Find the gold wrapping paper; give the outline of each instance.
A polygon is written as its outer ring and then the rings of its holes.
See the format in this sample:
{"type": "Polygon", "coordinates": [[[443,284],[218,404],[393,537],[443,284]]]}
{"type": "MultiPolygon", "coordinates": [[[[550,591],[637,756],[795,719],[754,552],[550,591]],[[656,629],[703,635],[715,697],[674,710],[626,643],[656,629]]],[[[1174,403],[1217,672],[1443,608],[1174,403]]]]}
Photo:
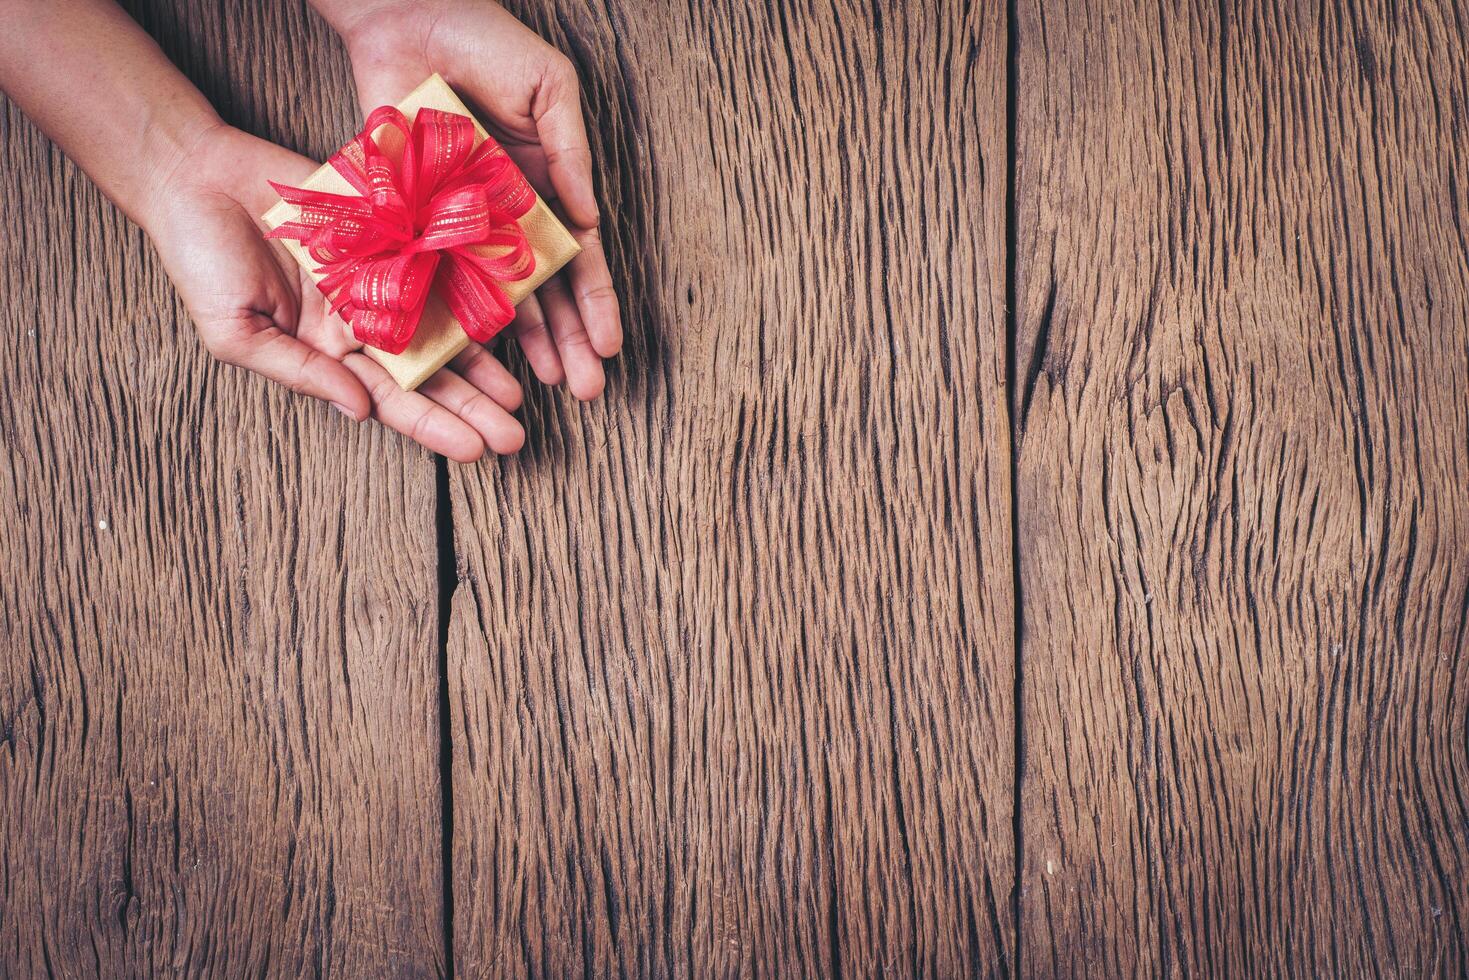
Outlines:
{"type": "MultiPolygon", "coordinates": [[[[435,289],[427,300],[423,316],[409,346],[398,356],[368,346],[364,351],[384,367],[404,390],[414,389],[470,344],[470,340],[435,289]]],[[[519,303],[580,252],[580,246],[539,197],[531,211],[519,220],[534,252],[535,268],[530,278],[502,284],[512,303],[519,303]]],[[[436,73],[396,105],[411,123],[421,108],[433,108],[474,117],[444,80],[436,73]]],[[[305,188],[343,194],[356,193],[345,179],[328,165],[323,165],[302,184],[305,188]]],[[[262,217],[271,230],[296,216],[296,207],[281,200],[262,217]]],[[[299,243],[285,239],[282,243],[315,280],[319,280],[313,260],[299,243]]],[[[480,140],[488,135],[477,119],[473,121],[480,140]]]]}

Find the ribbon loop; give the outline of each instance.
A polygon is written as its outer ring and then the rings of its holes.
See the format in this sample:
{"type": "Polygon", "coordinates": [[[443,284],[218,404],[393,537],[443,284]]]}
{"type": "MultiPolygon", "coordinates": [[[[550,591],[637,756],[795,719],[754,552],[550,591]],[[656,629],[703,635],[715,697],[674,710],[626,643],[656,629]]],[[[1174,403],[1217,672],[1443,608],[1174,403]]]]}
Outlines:
{"type": "Polygon", "coordinates": [[[319,287],[349,324],[359,342],[397,355],[412,341],[431,288],[438,288],[468,336],[482,343],[492,338],[515,317],[503,284],[528,278],[534,271],[534,254],[518,220],[535,205],[535,193],[503,148],[489,136],[477,143],[474,122],[464,115],[424,108],[411,123],[396,107],[382,106],[370,113],[362,130],[328,162],[357,193],[353,196],[271,184],[284,200],[298,207],[299,216],[268,233],[266,237],[297,240],[318,263],[319,287]]]}

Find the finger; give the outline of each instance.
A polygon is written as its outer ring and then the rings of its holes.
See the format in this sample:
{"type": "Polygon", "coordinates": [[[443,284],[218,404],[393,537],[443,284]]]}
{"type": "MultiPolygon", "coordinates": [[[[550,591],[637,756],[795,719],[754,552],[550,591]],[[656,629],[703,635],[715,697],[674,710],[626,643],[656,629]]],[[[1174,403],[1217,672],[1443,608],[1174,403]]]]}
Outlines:
{"type": "Polygon", "coordinates": [[[297,392],[330,402],[355,420],[361,421],[368,417],[370,406],[368,393],[363,384],[342,364],[282,331],[273,324],[241,322],[223,327],[212,325],[205,329],[206,345],[219,360],[246,368],[297,392]]]}
{"type": "Polygon", "coordinates": [[[348,354],[343,363],[367,390],[372,403],[372,415],[385,425],[405,435],[432,451],[461,462],[472,462],[483,456],[484,444],[480,436],[472,427],[448,410],[421,394],[402,390],[383,367],[363,353],[348,354]]]}
{"type": "Polygon", "coordinates": [[[550,180],[572,223],[581,228],[594,228],[599,221],[592,180],[591,157],[581,112],[579,84],[570,60],[556,54],[543,72],[532,111],[541,145],[544,150],[550,180]]]}
{"type": "Polygon", "coordinates": [[[492,451],[504,455],[516,453],[524,445],[525,433],[519,422],[491,397],[454,372],[440,369],[418,388],[418,392],[452,412],[474,429],[492,451]]]}
{"type": "Polygon", "coordinates": [[[576,397],[583,400],[590,400],[600,396],[605,384],[605,377],[601,360],[591,344],[577,307],[567,289],[565,278],[557,274],[542,287],[539,296],[565,371],[569,388],[576,397]]]}
{"type": "Polygon", "coordinates": [[[598,229],[592,228],[576,231],[575,236],[582,247],[581,253],[569,263],[567,274],[575,300],[592,347],[602,357],[612,357],[620,351],[623,337],[618,299],[613,285],[598,229]]]}
{"type": "Polygon", "coordinates": [[[517,308],[516,317],[512,324],[512,329],[536,376],[542,383],[551,386],[558,386],[566,379],[565,370],[554,341],[549,332],[542,306],[535,295],[526,297],[517,308]]]}
{"type": "Polygon", "coordinates": [[[453,371],[492,399],[508,412],[513,412],[522,404],[523,394],[520,383],[499,360],[478,343],[472,343],[449,363],[453,371]]]}

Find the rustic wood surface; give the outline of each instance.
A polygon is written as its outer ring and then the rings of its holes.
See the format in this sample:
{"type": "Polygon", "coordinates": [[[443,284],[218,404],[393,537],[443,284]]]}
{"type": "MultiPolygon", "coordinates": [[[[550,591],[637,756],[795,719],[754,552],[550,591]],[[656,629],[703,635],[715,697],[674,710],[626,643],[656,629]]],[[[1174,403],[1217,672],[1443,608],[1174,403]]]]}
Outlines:
{"type": "Polygon", "coordinates": [[[603,8],[523,6],[528,19],[577,60],[599,128],[594,145],[631,337],[603,400],[584,409],[565,396],[534,401],[526,416],[532,444],[516,463],[450,471],[459,573],[448,654],[454,743],[455,964],[468,975],[839,975],[1000,973],[1012,943],[1013,612],[1004,362],[1005,33],[999,9],[880,11],[851,5],[756,9],[740,2],[675,8],[652,2],[603,8]]]}
{"type": "MultiPolygon", "coordinates": [[[[1456,4],[1130,3],[680,5],[565,1],[512,8],[573,58],[582,75],[629,342],[597,404],[528,385],[528,446],[518,458],[459,468],[206,359],[146,242],[7,102],[0,117],[0,355],[7,366],[0,435],[0,975],[680,976],[1461,975],[1469,968],[1469,243],[1469,15],[1456,4]]],[[[341,46],[301,2],[133,0],[135,14],[233,122],[320,159],[350,133],[357,111],[341,46]]]]}
{"type": "MultiPolygon", "coordinates": [[[[0,312],[6,397],[0,399],[0,644],[0,975],[8,976],[435,974],[443,964],[434,461],[424,452],[208,360],[145,239],[8,103],[3,115],[3,307],[0,312]]],[[[215,4],[151,4],[142,18],[230,119],[321,156],[354,120],[344,59],[322,25],[293,8],[257,20],[243,1],[221,13],[215,4]],[[335,86],[293,87],[279,61],[260,67],[239,58],[230,38],[248,30],[260,50],[275,31],[291,31],[322,54],[335,86]]]]}
{"type": "Polygon", "coordinates": [[[1469,22],[1450,4],[1164,4],[1025,3],[1018,8],[1016,203],[1018,488],[1023,607],[1022,940],[1027,971],[1040,975],[1462,976],[1469,966],[1464,917],[1469,910],[1469,664],[1464,657],[1469,606],[1469,142],[1469,22]]]}

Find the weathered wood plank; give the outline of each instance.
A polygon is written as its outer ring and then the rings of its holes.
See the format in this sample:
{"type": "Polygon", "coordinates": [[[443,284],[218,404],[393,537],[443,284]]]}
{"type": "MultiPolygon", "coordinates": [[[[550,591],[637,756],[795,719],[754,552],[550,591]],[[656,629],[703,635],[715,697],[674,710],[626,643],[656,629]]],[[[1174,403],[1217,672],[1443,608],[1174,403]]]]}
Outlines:
{"type": "Polygon", "coordinates": [[[1462,975],[1469,967],[1464,883],[1469,880],[1466,615],[1469,611],[1469,250],[1467,246],[1469,23],[1452,3],[1020,4],[1017,127],[1018,406],[1023,418],[1019,475],[1024,680],[1021,928],[1027,974],[1462,975]]]}
{"type": "MultiPolygon", "coordinates": [[[[433,462],[379,428],[362,429],[246,374],[210,363],[145,240],[8,104],[0,137],[1,242],[0,360],[7,370],[0,407],[0,975],[17,976],[432,974],[442,965],[433,462]]],[[[322,157],[357,118],[344,59],[324,27],[296,5],[149,3],[141,17],[233,121],[322,157]]]]}
{"type": "Polygon", "coordinates": [[[828,975],[1000,973],[1011,959],[1013,618],[1004,368],[1005,32],[999,5],[693,4],[561,4],[520,11],[577,62],[588,91],[607,225],[630,336],[603,400],[587,407],[533,393],[527,412],[530,446],[509,464],[451,469],[460,586],[454,598],[451,638],[456,964],[466,975],[828,975]]]}

